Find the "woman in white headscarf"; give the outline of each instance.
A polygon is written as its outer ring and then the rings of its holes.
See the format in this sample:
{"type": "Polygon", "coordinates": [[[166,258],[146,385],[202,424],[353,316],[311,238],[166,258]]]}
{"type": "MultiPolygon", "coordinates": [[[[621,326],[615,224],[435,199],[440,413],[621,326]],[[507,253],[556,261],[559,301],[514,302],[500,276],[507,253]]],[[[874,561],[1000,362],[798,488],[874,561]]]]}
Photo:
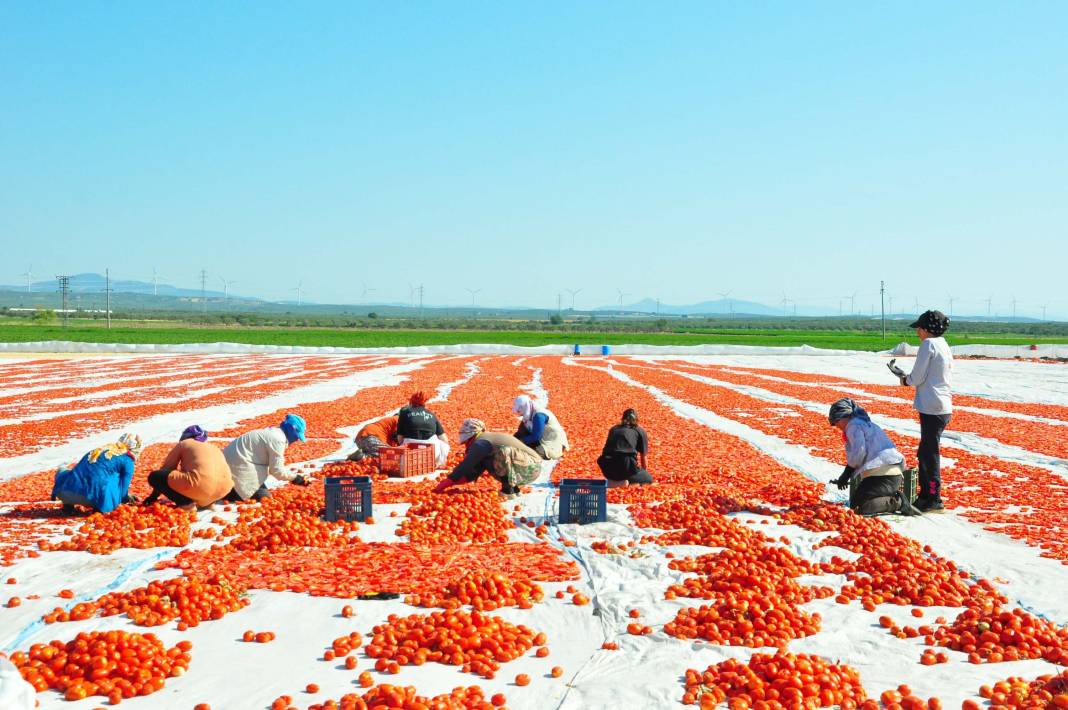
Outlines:
{"type": "Polygon", "coordinates": [[[538,407],[528,395],[520,395],[514,399],[512,410],[521,420],[515,437],[534,450],[545,460],[553,460],[562,458],[569,445],[565,431],[553,413],[546,409],[538,407]]]}

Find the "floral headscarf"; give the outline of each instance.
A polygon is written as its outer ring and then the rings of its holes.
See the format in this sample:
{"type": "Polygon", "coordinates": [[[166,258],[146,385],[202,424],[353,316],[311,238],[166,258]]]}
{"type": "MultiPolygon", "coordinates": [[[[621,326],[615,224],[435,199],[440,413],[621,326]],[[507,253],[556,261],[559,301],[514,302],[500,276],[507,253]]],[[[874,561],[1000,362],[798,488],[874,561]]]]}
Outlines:
{"type": "Polygon", "coordinates": [[[93,450],[89,455],[88,461],[95,464],[102,454],[107,460],[119,455],[128,454],[132,457],[136,458],[142,447],[142,442],[139,436],[134,434],[124,433],[118,440],[106,446],[93,450]]]}

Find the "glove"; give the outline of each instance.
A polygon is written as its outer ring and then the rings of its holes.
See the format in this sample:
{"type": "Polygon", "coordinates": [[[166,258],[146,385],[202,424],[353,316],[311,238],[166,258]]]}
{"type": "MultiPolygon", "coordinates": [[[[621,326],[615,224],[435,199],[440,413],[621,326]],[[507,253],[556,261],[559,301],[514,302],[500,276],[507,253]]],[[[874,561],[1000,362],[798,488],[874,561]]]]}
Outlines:
{"type": "Polygon", "coordinates": [[[121,504],[136,505],[139,501],[139,497],[132,495],[127,495],[121,500],[121,504]]]}
{"type": "Polygon", "coordinates": [[[902,369],[895,365],[896,359],[891,359],[887,365],[888,369],[894,374],[900,378],[906,378],[906,373],[902,369]]]}
{"type": "Polygon", "coordinates": [[[840,476],[834,482],[839,490],[843,490],[848,488],[851,479],[855,470],[854,467],[846,466],[840,476]]]}
{"type": "Polygon", "coordinates": [[[307,486],[310,482],[301,475],[299,474],[293,478],[291,482],[296,485],[301,486],[307,486]]]}

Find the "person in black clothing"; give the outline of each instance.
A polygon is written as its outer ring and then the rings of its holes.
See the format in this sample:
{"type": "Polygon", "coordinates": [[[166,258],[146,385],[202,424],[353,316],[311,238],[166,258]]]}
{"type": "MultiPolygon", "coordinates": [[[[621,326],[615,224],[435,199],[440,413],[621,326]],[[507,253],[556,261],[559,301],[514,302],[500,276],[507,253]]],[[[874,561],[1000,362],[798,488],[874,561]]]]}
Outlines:
{"type": "Polygon", "coordinates": [[[621,423],[612,427],[608,434],[601,456],[596,461],[605,478],[621,485],[633,484],[644,485],[654,482],[652,476],[646,469],[646,459],[648,447],[648,438],[644,429],[638,425],[638,415],[634,409],[627,409],[623,414],[621,423]]]}
{"type": "Polygon", "coordinates": [[[440,468],[445,465],[450,448],[444,429],[436,416],[425,407],[428,397],[424,392],[418,391],[411,395],[408,406],[402,408],[398,414],[397,437],[398,445],[402,446],[408,443],[432,443],[435,449],[436,466],[440,468]]]}

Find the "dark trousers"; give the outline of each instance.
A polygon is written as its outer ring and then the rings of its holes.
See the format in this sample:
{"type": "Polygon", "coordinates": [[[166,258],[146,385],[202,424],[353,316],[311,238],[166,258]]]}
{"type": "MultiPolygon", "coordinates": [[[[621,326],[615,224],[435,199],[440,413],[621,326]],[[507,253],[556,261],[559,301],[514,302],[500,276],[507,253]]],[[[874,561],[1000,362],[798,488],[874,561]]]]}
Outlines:
{"type": "Polygon", "coordinates": [[[143,501],[146,505],[154,503],[162,495],[164,495],[176,504],[180,506],[189,504],[193,502],[190,498],[174,490],[169,484],[168,477],[169,471],[161,470],[151,472],[148,476],[147,481],[154,491],[143,501]]]}
{"type": "Polygon", "coordinates": [[[855,510],[862,515],[868,516],[879,515],[898,512],[902,503],[899,493],[903,485],[903,476],[899,475],[891,476],[871,476],[860,481],[854,494],[853,505],[855,510]]]}
{"type": "Polygon", "coordinates": [[[937,415],[919,413],[921,434],[917,452],[918,460],[919,496],[927,500],[936,501],[941,501],[940,450],[940,438],[951,418],[951,414],[937,415]]]}
{"type": "MultiPolygon", "coordinates": [[[[258,501],[265,498],[270,497],[270,491],[262,484],[248,499],[258,501]]],[[[243,500],[239,495],[235,489],[231,489],[231,491],[225,496],[223,500],[229,502],[238,502],[243,500]]]]}
{"type": "Polygon", "coordinates": [[[653,479],[650,473],[639,466],[635,455],[615,455],[611,456],[601,455],[596,461],[605,478],[614,481],[627,481],[632,484],[644,485],[653,483],[653,479]]]}

